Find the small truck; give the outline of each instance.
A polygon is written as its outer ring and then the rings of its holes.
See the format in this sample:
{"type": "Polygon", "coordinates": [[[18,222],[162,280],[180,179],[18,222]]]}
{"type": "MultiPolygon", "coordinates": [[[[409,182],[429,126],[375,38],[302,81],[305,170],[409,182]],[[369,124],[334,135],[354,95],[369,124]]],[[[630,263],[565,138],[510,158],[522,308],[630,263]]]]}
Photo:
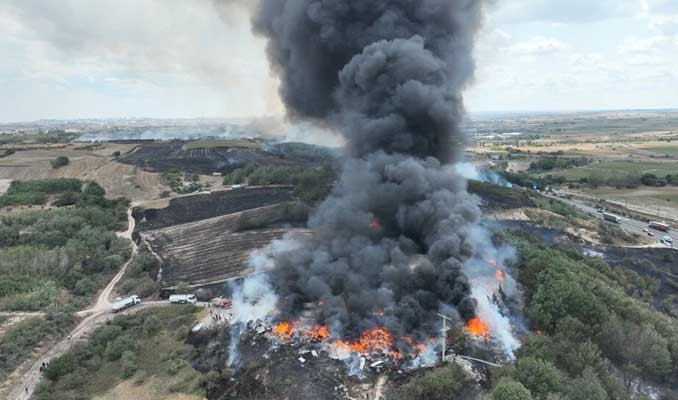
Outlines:
{"type": "Polygon", "coordinates": [[[213,307],[227,309],[231,309],[232,307],[232,302],[230,299],[218,297],[219,298],[213,298],[210,303],[213,307]]]}
{"type": "Polygon", "coordinates": [[[141,299],[137,295],[133,295],[133,296],[128,297],[115,302],[112,307],[113,312],[116,313],[122,311],[135,305],[141,303],[141,299]]]}
{"type": "Polygon", "coordinates": [[[191,294],[178,294],[176,295],[171,295],[169,298],[170,303],[177,304],[195,304],[197,301],[195,295],[191,294]]]}

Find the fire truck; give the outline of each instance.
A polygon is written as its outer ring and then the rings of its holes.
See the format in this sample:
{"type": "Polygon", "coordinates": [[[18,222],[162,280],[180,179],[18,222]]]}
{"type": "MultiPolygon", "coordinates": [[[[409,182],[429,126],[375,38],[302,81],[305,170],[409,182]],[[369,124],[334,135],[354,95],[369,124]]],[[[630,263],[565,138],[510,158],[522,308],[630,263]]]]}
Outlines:
{"type": "Polygon", "coordinates": [[[667,232],[670,230],[670,226],[666,224],[654,221],[653,221],[649,223],[649,227],[653,229],[658,230],[663,232],[667,232]]]}
{"type": "Polygon", "coordinates": [[[226,309],[231,309],[232,307],[232,302],[230,299],[224,298],[218,297],[220,298],[213,298],[211,301],[211,305],[214,307],[226,309]]]}

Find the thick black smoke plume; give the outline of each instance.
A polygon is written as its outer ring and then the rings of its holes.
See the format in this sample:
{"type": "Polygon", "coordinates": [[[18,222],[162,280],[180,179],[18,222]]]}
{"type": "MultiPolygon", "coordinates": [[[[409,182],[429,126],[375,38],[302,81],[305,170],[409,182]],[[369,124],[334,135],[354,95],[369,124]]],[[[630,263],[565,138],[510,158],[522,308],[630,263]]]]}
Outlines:
{"type": "Polygon", "coordinates": [[[319,208],[308,223],[315,236],[290,250],[270,254],[276,264],[270,278],[279,296],[279,307],[285,318],[296,316],[307,302],[318,304],[316,318],[337,334],[350,337],[375,326],[387,326],[394,335],[428,336],[437,328],[437,311],[448,306],[455,307],[463,319],[474,316],[469,284],[462,272],[462,264],[473,252],[469,231],[480,215],[475,199],[467,194],[464,180],[448,165],[462,152],[466,140],[459,126],[464,111],[461,92],[473,76],[472,47],[482,14],[482,0],[263,0],[254,19],[255,30],[268,38],[268,56],[281,81],[280,93],[291,117],[315,120],[340,131],[346,139],[349,156],[340,179],[329,198],[319,208]]]}

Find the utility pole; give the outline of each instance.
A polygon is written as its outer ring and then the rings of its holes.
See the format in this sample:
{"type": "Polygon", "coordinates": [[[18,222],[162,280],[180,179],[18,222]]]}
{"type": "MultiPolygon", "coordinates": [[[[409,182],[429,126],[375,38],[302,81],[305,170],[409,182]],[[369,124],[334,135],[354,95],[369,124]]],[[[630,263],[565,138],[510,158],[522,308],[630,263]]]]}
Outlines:
{"type": "Polygon", "coordinates": [[[442,363],[444,363],[446,358],[446,352],[447,332],[448,328],[447,330],[446,322],[448,319],[451,320],[453,319],[449,317],[439,313],[437,314],[442,318],[443,322],[442,333],[443,340],[442,347],[442,363]]]}

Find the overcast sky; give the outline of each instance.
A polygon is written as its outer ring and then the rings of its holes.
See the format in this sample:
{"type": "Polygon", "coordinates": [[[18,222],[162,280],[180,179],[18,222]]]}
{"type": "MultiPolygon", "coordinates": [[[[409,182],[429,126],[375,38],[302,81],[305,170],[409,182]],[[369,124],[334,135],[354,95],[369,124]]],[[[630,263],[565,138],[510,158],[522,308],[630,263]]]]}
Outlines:
{"type": "MultiPolygon", "coordinates": [[[[243,117],[276,114],[282,111],[264,53],[264,42],[250,33],[247,9],[230,5],[233,0],[3,0],[0,4],[0,121],[23,121],[47,118],[166,117],[243,117]]],[[[476,82],[466,93],[468,111],[510,111],[639,108],[678,108],[678,0],[499,0],[490,10],[478,41],[476,82]]]]}

